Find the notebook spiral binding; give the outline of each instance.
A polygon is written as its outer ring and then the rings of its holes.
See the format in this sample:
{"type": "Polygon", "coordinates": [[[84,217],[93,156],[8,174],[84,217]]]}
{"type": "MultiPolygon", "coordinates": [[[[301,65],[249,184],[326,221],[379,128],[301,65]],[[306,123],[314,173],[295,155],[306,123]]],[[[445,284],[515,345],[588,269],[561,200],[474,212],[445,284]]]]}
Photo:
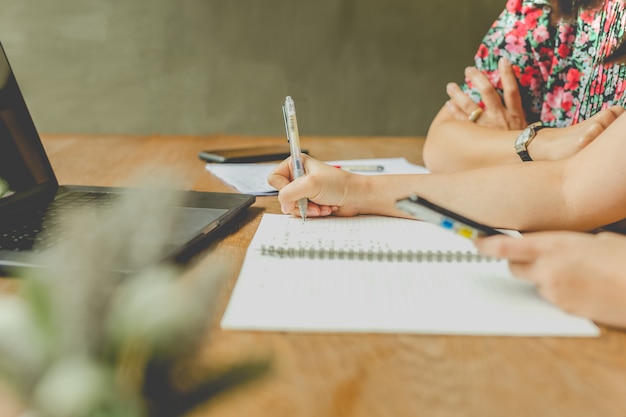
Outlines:
{"type": "Polygon", "coordinates": [[[474,252],[444,251],[378,251],[329,249],[309,247],[310,248],[290,248],[261,245],[261,255],[283,258],[294,258],[352,260],[357,260],[397,262],[495,262],[500,260],[494,257],[482,255],[474,252]]]}

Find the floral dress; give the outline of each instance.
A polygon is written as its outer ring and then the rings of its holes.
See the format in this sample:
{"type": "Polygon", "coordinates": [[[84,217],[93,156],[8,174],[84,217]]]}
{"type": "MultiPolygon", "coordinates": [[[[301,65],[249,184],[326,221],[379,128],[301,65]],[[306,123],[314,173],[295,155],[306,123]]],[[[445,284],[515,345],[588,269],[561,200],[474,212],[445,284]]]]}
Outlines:
{"type": "MultiPolygon", "coordinates": [[[[608,0],[593,10],[581,10],[577,17],[566,21],[562,20],[555,26],[550,25],[551,6],[549,0],[508,0],[505,9],[487,33],[475,56],[476,67],[485,73],[497,90],[503,93],[497,66],[499,58],[506,57],[510,60],[517,77],[528,123],[540,120],[551,127],[564,127],[586,119],[601,110],[615,104],[626,106],[626,64],[603,64],[604,60],[619,44],[624,37],[626,22],[625,4],[620,0],[608,0]]],[[[467,83],[464,88],[476,102],[480,102],[480,94],[467,83]]]]}

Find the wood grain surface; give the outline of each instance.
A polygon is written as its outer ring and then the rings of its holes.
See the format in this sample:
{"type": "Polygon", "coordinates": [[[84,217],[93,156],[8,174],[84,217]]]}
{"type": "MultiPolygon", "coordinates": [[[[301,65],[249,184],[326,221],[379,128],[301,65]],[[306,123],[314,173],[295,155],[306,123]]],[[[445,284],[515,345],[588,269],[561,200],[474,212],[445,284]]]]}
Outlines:
{"type": "MultiPolygon", "coordinates": [[[[227,303],[248,245],[264,212],[279,213],[276,196],[260,197],[232,231],[193,260],[186,273],[191,277],[201,277],[219,267],[224,273],[223,293],[206,325],[212,332],[197,363],[229,364],[248,359],[272,358],[272,372],[260,380],[219,397],[196,411],[193,416],[270,416],[275,417],[372,416],[425,416],[429,417],[490,416],[506,417],[529,416],[626,416],[626,335],[624,331],[603,327],[600,338],[586,338],[445,336],[393,334],[317,334],[268,332],[222,331],[217,323],[227,303]]],[[[169,170],[175,173],[183,187],[203,191],[235,191],[205,170],[196,153],[204,149],[283,143],[283,137],[217,136],[105,136],[45,135],[44,142],[60,183],[131,186],[135,171],[154,174],[169,170]]],[[[302,137],[302,145],[320,160],[405,156],[410,162],[421,163],[422,137],[302,137]]],[[[5,279],[0,281],[3,290],[12,291],[17,284],[5,279]]]]}

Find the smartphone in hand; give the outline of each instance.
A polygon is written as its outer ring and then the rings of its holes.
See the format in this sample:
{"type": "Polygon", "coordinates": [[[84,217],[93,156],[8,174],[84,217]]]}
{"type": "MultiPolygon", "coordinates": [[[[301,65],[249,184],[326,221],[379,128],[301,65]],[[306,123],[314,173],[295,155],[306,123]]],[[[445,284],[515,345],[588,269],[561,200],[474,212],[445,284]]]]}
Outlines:
{"type": "Polygon", "coordinates": [[[503,232],[467,218],[459,214],[444,208],[416,195],[412,195],[406,198],[396,201],[396,207],[401,210],[420,220],[426,221],[440,226],[457,234],[466,238],[473,239],[483,236],[490,236],[499,234],[503,234],[503,232]]]}
{"type": "MultiPolygon", "coordinates": [[[[290,156],[290,149],[288,145],[278,145],[276,146],[266,146],[226,149],[206,150],[199,152],[198,156],[202,160],[213,163],[251,163],[271,161],[279,161],[285,159],[290,156]]],[[[301,152],[306,153],[306,149],[301,152]]]]}

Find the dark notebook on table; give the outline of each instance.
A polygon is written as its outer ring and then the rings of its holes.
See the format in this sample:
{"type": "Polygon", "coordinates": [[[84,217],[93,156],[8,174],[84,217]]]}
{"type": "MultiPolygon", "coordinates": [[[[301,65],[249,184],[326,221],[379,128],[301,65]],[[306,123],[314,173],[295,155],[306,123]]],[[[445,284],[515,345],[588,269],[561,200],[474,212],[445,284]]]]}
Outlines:
{"type": "MultiPolygon", "coordinates": [[[[139,189],[59,185],[4,51],[0,43],[0,271],[10,271],[13,267],[28,266],[30,257],[25,255],[30,251],[46,247],[47,242],[42,242],[42,236],[53,242],[55,237],[43,231],[46,225],[53,223],[58,214],[94,199],[103,202],[113,196],[138,192],[139,189]]],[[[214,238],[217,232],[255,201],[254,196],[244,194],[182,191],[181,206],[174,209],[176,222],[170,241],[165,244],[164,257],[183,263],[214,238]]],[[[124,265],[111,265],[112,269],[124,270],[124,265]]]]}

